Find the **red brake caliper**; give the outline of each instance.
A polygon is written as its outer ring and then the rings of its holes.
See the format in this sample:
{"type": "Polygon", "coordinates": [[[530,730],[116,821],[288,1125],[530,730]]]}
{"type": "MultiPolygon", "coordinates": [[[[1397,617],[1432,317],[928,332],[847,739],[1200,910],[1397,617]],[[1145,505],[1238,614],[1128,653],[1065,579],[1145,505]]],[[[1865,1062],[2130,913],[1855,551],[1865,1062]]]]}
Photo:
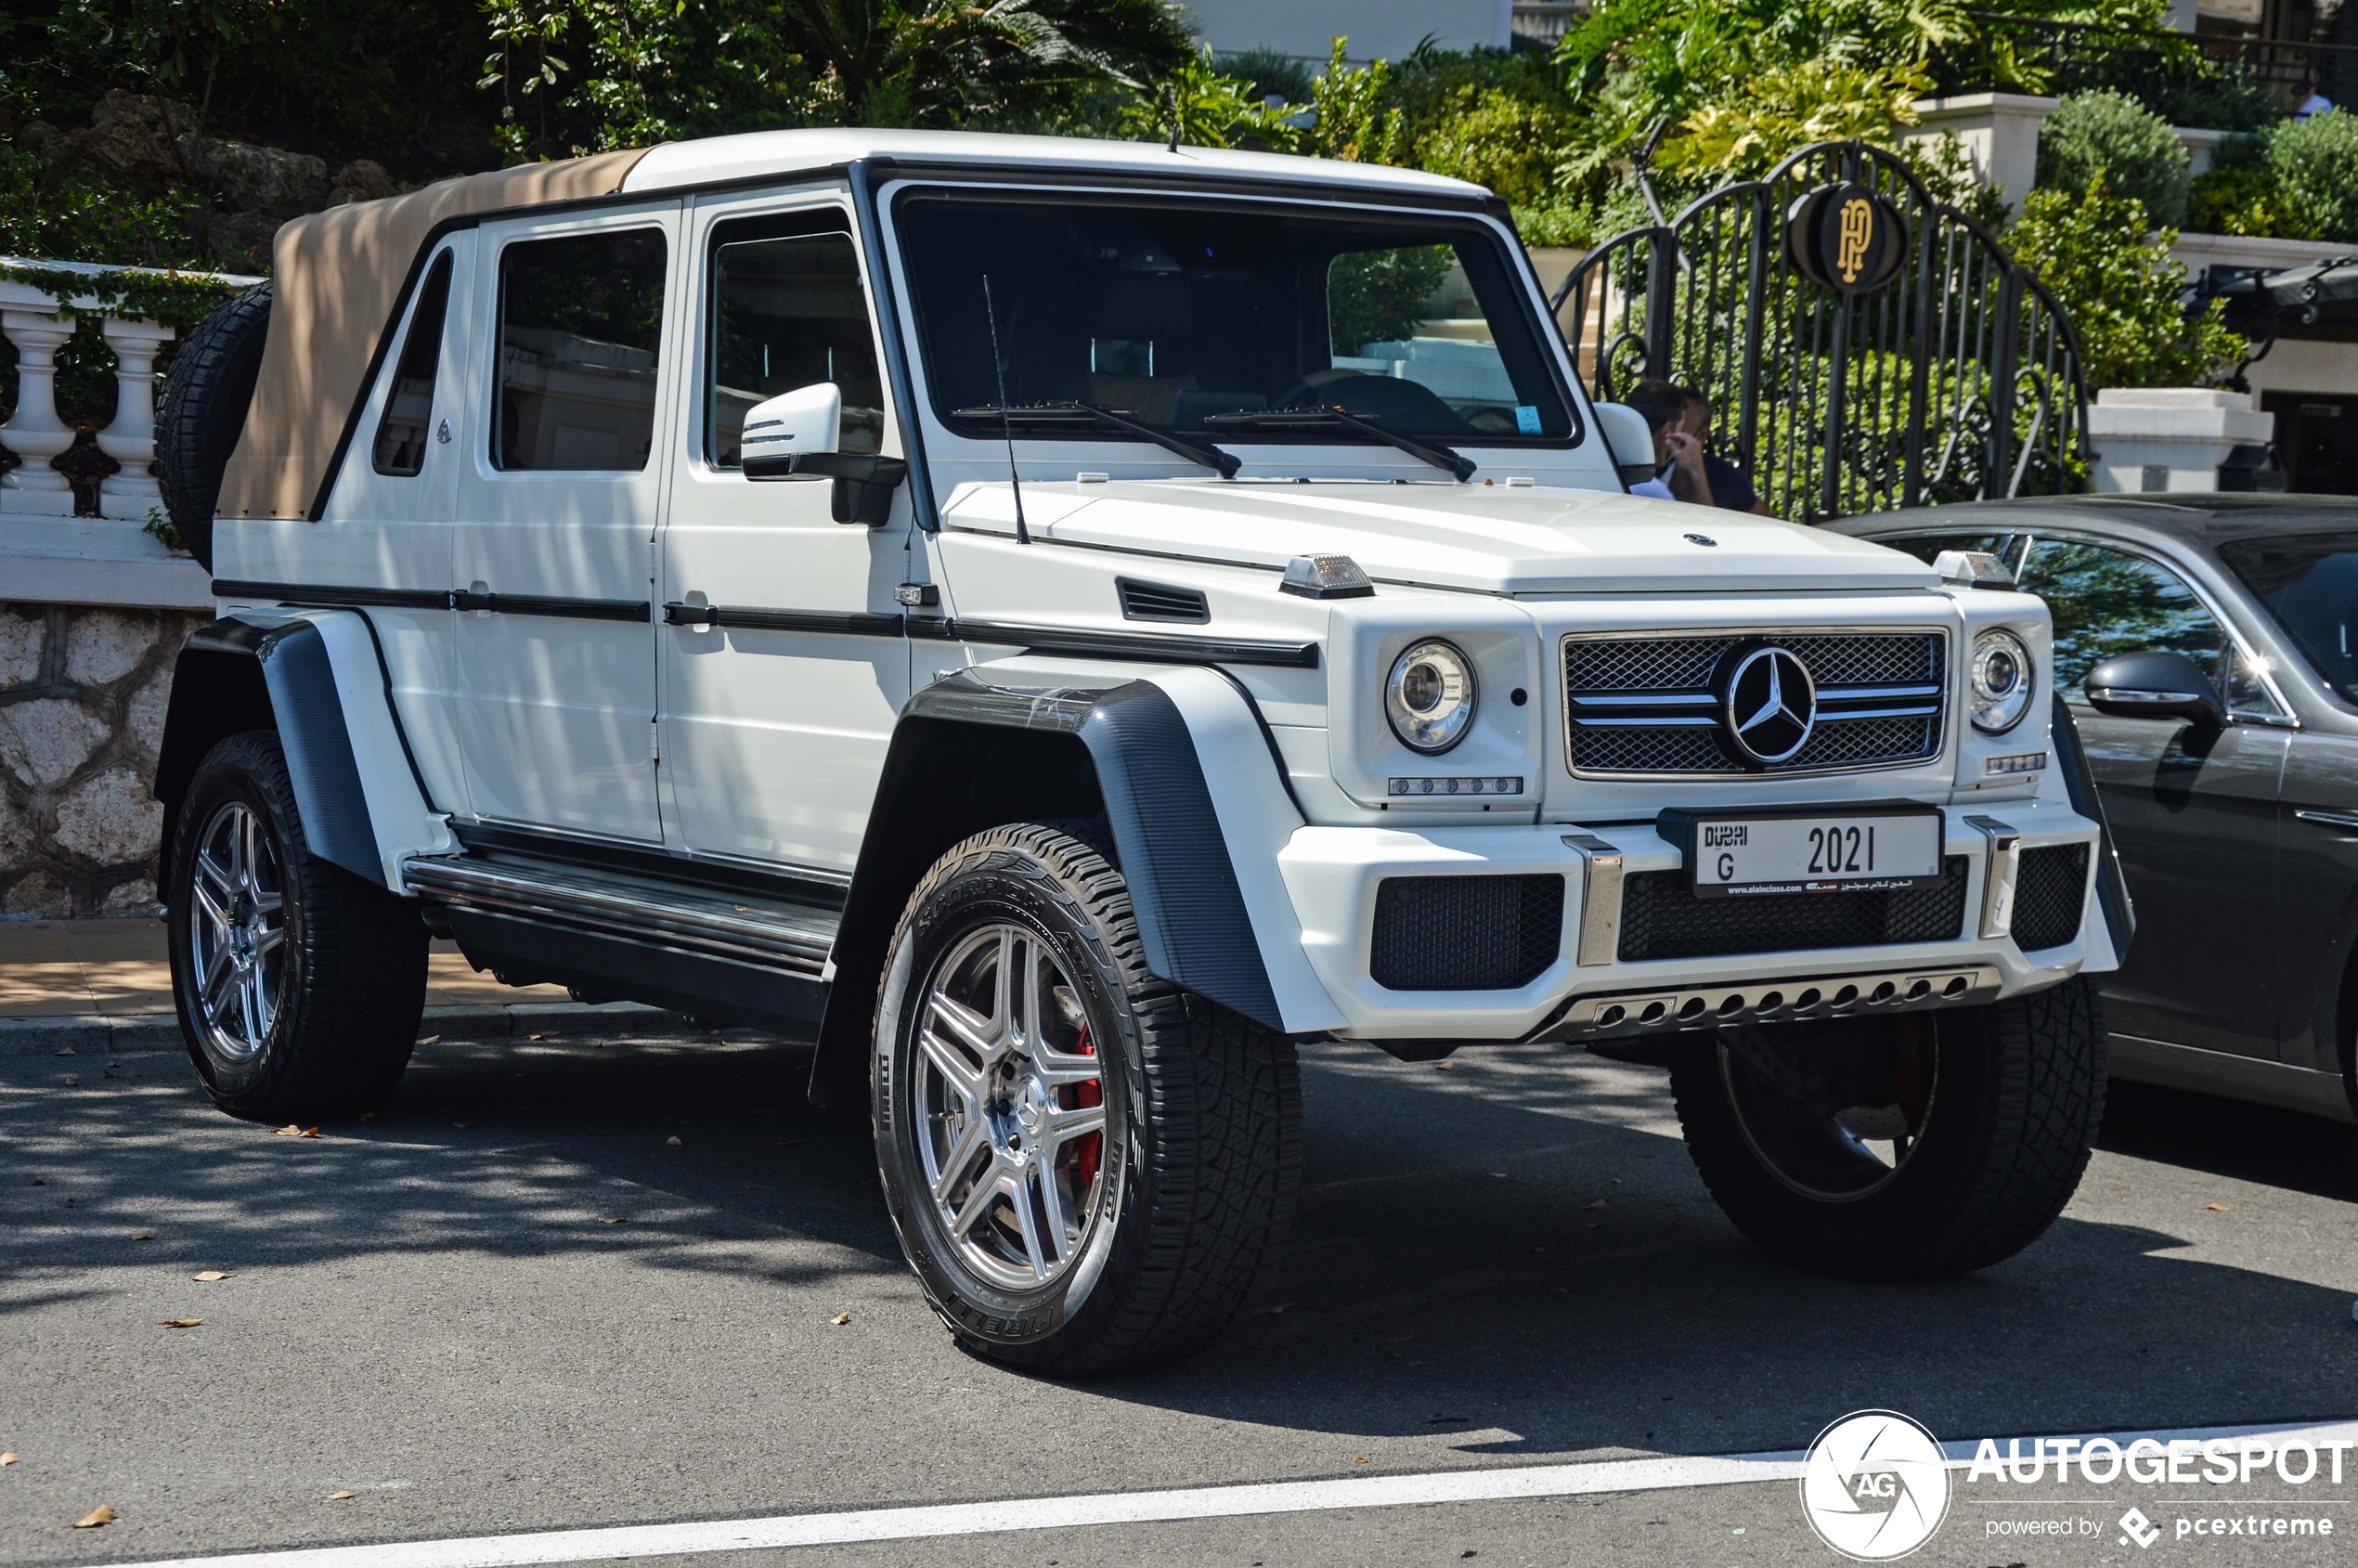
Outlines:
{"type": "MultiPolygon", "coordinates": [[[[1072,1168],[1075,1200],[1084,1200],[1101,1166],[1103,1133],[1095,1133],[1074,1141],[1072,1168]]],[[[1060,1108],[1071,1109],[1099,1106],[1102,1102],[1101,1082],[1091,1082],[1059,1088],[1060,1108]]],[[[1095,1054],[1089,1029],[1084,1025],[1076,1043],[1075,1054],[1092,1056],[1095,1054]]]]}

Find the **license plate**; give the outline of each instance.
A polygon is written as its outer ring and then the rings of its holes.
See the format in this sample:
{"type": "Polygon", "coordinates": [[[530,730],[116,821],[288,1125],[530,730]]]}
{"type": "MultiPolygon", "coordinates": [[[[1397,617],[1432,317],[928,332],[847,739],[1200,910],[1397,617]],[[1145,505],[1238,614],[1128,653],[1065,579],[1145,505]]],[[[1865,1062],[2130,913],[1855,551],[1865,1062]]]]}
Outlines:
{"type": "Polygon", "coordinates": [[[1831,809],[1755,814],[1679,814],[1689,886],[1697,896],[1860,892],[1937,885],[1942,874],[1942,818],[1938,812],[1916,810],[1873,810],[1831,809]]]}

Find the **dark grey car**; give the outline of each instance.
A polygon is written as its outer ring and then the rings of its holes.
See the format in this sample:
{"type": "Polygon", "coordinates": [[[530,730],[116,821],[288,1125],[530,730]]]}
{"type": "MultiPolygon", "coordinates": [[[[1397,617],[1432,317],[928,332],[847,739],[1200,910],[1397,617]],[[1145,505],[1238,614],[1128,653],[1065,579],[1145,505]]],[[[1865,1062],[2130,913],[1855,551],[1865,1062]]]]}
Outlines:
{"type": "Polygon", "coordinates": [[[2070,703],[2136,907],[2137,935],[2124,968],[2105,978],[2113,1074],[2354,1120],[2352,1040],[2358,1030],[2358,499],[2271,495],[2068,497],[1955,506],[1846,519],[1829,526],[1931,558],[1946,549],[1998,554],[2054,616],[2056,691],[2070,703]]]}

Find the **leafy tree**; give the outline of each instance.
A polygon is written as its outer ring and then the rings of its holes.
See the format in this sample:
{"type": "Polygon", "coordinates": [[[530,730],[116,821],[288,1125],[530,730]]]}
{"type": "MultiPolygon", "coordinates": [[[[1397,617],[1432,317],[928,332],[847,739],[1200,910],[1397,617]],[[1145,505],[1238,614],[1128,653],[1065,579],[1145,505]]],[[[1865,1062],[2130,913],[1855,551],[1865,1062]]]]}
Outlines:
{"type": "Polygon", "coordinates": [[[2038,163],[2039,182],[2082,192],[2103,182],[2117,195],[2139,201],[2156,224],[2175,227],[2185,217],[2191,177],[2189,153],[2178,143],[2170,124],[2133,97],[2117,91],[2095,91],[2066,96],[2041,127],[2038,163]]]}
{"type": "Polygon", "coordinates": [[[2358,115],[2338,108],[2326,113],[2281,124],[2270,138],[2267,158],[2269,170],[2279,183],[2287,204],[2323,239],[2343,243],[2358,241],[2358,115]]]}
{"type": "Polygon", "coordinates": [[[2244,356],[2244,341],[2220,320],[2218,300],[2189,312],[2181,302],[2187,286],[2184,267],[2167,254],[2177,235],[2167,227],[2156,231],[2142,203],[2098,185],[2082,193],[2054,187],[2033,189],[2004,238],[2016,261],[2036,273],[2063,302],[2080,342],[2087,382],[2092,388],[2188,385],[2212,381],[2244,356]]]}

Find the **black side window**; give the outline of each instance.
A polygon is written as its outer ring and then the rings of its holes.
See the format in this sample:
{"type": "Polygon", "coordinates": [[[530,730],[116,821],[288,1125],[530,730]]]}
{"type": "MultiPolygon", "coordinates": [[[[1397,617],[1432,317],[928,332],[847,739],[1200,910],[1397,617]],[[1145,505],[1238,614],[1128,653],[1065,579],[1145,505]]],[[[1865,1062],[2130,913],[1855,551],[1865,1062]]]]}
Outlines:
{"type": "Polygon", "coordinates": [[[840,450],[871,455],[881,448],[884,397],[864,290],[854,246],[845,231],[780,232],[841,224],[841,216],[829,213],[791,214],[727,224],[717,228],[712,251],[710,340],[706,402],[706,457],[719,469],[740,465],[739,438],[746,411],[769,397],[814,383],[832,381],[840,388],[844,403],[840,450]]]}
{"type": "Polygon", "coordinates": [[[659,345],[665,297],[666,240],[659,229],[635,229],[510,244],[501,254],[499,297],[500,347],[499,417],[493,434],[493,464],[502,470],[635,471],[644,469],[653,443],[659,345]]]}
{"type": "Polygon", "coordinates": [[[2054,636],[2054,690],[2077,697],[2089,669],[2111,656],[2138,651],[2173,651],[2190,657],[2222,693],[2229,688],[2229,641],[2223,629],[2177,574],[2145,557],[2102,545],[2041,538],[2032,550],[2020,586],[2044,598],[2052,614],[2054,636]]]}
{"type": "Polygon", "coordinates": [[[414,476],[421,473],[431,431],[435,380],[444,332],[452,272],[452,256],[447,250],[436,259],[419,295],[376,437],[373,460],[376,473],[395,476],[414,476]]]}

